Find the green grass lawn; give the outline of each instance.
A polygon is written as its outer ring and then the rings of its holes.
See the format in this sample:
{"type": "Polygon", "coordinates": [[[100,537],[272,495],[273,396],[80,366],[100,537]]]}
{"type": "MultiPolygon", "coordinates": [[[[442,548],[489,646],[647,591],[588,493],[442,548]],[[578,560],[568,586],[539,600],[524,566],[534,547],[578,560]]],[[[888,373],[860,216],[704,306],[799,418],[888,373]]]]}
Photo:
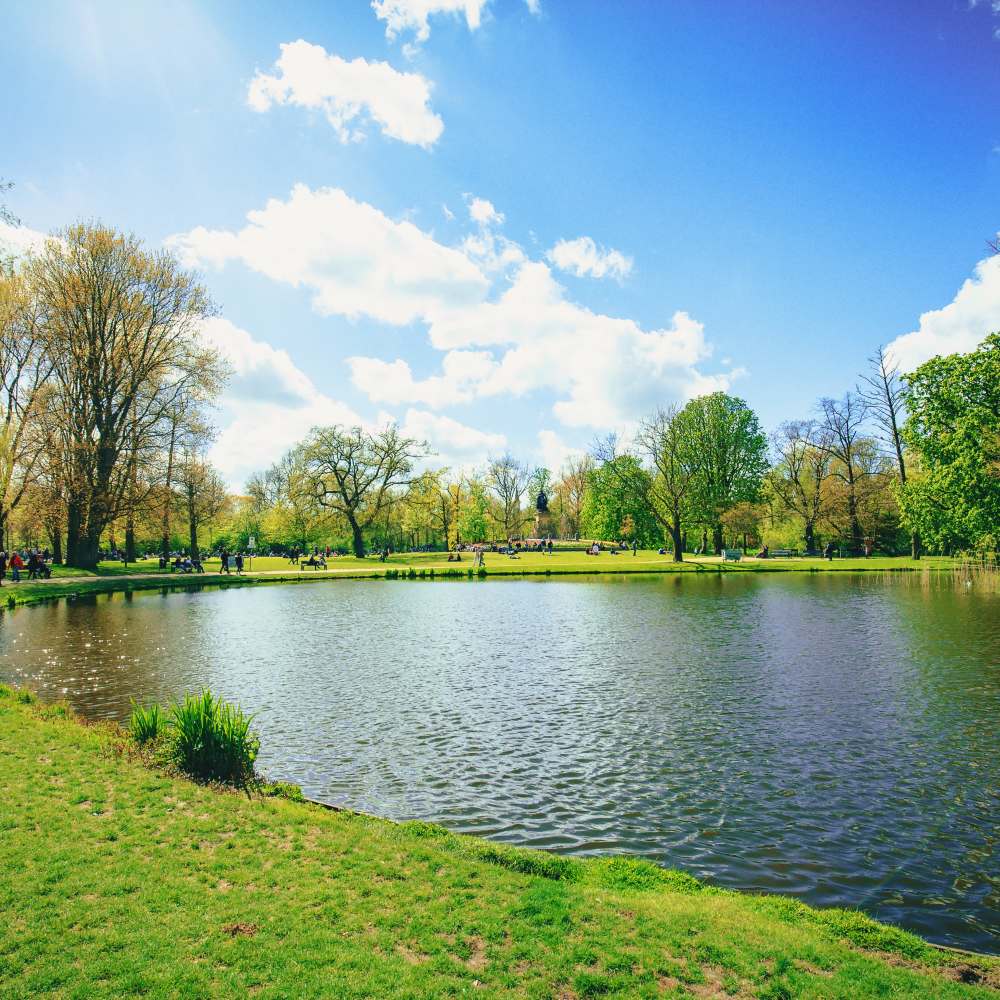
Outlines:
{"type": "MultiPolygon", "coordinates": [[[[669,556],[659,556],[655,550],[590,556],[580,551],[559,550],[552,556],[530,553],[513,558],[493,553],[486,553],[485,575],[490,577],[528,575],[618,575],[636,573],[914,572],[931,573],[954,569],[958,561],[944,557],[926,557],[917,562],[905,557],[877,557],[827,561],[819,558],[803,558],[758,560],[752,557],[737,563],[721,561],[718,557],[686,557],[683,563],[674,563],[669,556]]],[[[234,569],[229,575],[220,575],[220,560],[205,559],[205,575],[162,572],[155,558],[128,564],[101,562],[96,572],[61,566],[54,567],[51,581],[6,582],[0,600],[10,606],[61,596],[158,587],[165,585],[190,586],[241,582],[234,569]]],[[[326,570],[296,568],[283,557],[255,557],[251,565],[248,559],[242,582],[286,582],[343,577],[384,577],[387,572],[404,576],[411,571],[424,578],[430,574],[466,577],[473,573],[472,555],[463,552],[461,563],[448,563],[447,553],[395,553],[384,564],[374,555],[363,560],[352,557],[332,557],[326,570]]]]}
{"type": "Polygon", "coordinates": [[[571,860],[454,835],[424,823],[398,824],[296,802],[212,789],[148,768],[114,728],[80,726],[60,706],[41,707],[0,686],[0,997],[123,997],[530,997],[535,998],[728,996],[770,998],[948,998],[997,996],[1000,963],[935,950],[916,937],[844,910],[815,911],[791,900],[710,889],[679,873],[628,860],[571,860]]]}

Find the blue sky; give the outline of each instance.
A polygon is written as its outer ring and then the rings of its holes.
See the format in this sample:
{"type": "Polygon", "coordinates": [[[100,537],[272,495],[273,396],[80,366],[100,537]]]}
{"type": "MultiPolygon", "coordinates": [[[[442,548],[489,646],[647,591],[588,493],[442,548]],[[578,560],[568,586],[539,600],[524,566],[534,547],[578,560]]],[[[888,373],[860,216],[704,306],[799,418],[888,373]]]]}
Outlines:
{"type": "Polygon", "coordinates": [[[174,249],[200,270],[221,311],[207,333],[235,364],[213,456],[234,485],[277,456],[314,422],[396,420],[437,447],[443,464],[473,464],[502,449],[551,466],[609,429],[627,429],[652,407],[723,387],[749,400],[767,427],[809,413],[818,397],[846,391],[874,346],[895,341],[907,366],[939,351],[969,349],[1000,322],[1000,263],[987,258],[986,240],[1000,228],[1000,21],[986,1],[914,0],[904,3],[570,2],[563,0],[341,0],[335,3],[37,3],[8,5],[0,48],[8,86],[0,114],[0,175],[17,184],[7,199],[24,224],[14,244],[80,219],[99,219],[174,249]]]}

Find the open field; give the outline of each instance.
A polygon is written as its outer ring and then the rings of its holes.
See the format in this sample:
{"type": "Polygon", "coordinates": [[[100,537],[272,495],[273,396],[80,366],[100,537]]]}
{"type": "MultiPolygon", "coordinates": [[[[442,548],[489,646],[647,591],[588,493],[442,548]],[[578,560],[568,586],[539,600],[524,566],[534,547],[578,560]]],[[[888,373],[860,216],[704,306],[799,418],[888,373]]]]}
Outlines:
{"type": "Polygon", "coordinates": [[[771,998],[948,998],[997,996],[999,963],[939,950],[910,935],[846,911],[815,911],[786,898],[751,896],[708,888],[682,874],[623,859],[581,862],[456,836],[426,824],[397,824],[296,802],[216,790],[148,768],[115,729],[81,726],[60,706],[42,707],[0,687],[0,785],[6,803],[0,821],[4,860],[0,873],[0,994],[6,997],[227,996],[444,997],[729,996],[771,998]]]}
{"type": "Polygon", "coordinates": [[[109,592],[165,586],[240,585],[345,578],[385,578],[387,573],[402,578],[413,572],[419,578],[433,576],[467,577],[475,575],[489,577],[531,575],[614,575],[641,573],[912,572],[931,573],[953,570],[960,563],[948,557],[925,557],[917,562],[904,556],[825,560],[818,558],[798,558],[758,560],[750,556],[738,563],[721,561],[720,557],[687,557],[683,563],[676,563],[668,556],[659,556],[655,550],[590,556],[579,551],[557,551],[551,556],[531,552],[514,558],[487,552],[484,575],[473,569],[472,556],[464,552],[460,563],[448,562],[447,552],[394,554],[384,563],[377,558],[332,557],[326,570],[299,569],[282,557],[255,557],[240,578],[234,570],[228,575],[219,573],[219,559],[205,559],[205,574],[186,574],[161,571],[155,558],[124,566],[120,563],[101,563],[96,573],[60,566],[55,567],[50,581],[5,581],[3,600],[10,606],[61,596],[109,592]]]}

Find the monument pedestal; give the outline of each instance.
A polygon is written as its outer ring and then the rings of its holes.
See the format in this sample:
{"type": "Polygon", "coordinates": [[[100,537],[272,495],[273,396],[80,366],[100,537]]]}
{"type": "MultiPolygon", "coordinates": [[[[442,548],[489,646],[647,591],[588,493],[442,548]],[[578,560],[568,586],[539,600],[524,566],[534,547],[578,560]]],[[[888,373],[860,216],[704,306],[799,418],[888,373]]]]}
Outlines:
{"type": "Polygon", "coordinates": [[[556,524],[555,520],[550,511],[536,511],[534,530],[534,537],[542,539],[556,537],[556,524]]]}

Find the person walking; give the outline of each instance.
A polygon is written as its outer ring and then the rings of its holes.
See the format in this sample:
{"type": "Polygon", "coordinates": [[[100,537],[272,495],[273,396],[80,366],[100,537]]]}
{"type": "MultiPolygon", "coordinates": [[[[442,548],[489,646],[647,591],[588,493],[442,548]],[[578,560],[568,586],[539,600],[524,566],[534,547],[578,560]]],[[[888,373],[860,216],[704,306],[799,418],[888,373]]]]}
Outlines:
{"type": "Polygon", "coordinates": [[[11,576],[13,582],[20,582],[20,570],[24,568],[24,563],[19,552],[15,550],[12,555],[10,560],[11,576]]]}
{"type": "Polygon", "coordinates": [[[242,575],[243,568],[244,562],[244,558],[241,552],[238,552],[235,557],[235,560],[237,575],[242,575]]]}
{"type": "Polygon", "coordinates": [[[221,563],[220,571],[228,575],[230,574],[229,559],[229,554],[227,550],[223,549],[220,555],[221,563]]]}

